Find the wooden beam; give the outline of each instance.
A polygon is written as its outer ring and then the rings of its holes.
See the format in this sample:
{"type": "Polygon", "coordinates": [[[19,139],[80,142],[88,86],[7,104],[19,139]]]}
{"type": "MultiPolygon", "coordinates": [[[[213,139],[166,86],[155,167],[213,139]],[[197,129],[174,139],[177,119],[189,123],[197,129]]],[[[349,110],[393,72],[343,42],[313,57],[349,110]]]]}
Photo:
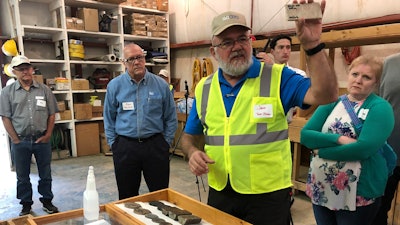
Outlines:
{"type": "Polygon", "coordinates": [[[396,23],[394,24],[380,25],[368,27],[360,28],[349,29],[345,30],[324,32],[321,37],[321,40],[326,43],[327,47],[348,47],[353,46],[372,45],[379,44],[394,43],[399,42],[400,38],[400,23],[396,23]]]}
{"type": "MultiPolygon", "coordinates": [[[[372,45],[379,44],[396,43],[400,42],[400,23],[395,23],[393,24],[380,25],[374,26],[334,31],[334,30],[323,32],[321,36],[321,41],[325,43],[327,48],[349,47],[354,46],[372,45]]],[[[253,48],[263,48],[268,40],[257,40],[253,42],[253,48]]],[[[299,41],[296,36],[292,36],[292,45],[293,50],[298,49],[299,41]]]]}

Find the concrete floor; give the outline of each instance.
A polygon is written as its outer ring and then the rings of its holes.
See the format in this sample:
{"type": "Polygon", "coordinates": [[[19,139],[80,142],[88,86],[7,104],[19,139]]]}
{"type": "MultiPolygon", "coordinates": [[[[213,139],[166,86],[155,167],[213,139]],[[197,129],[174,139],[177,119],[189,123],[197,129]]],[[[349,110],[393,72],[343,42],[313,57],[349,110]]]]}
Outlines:
{"type": "MultiPolygon", "coordinates": [[[[82,208],[82,195],[85,188],[88,166],[93,165],[96,178],[96,184],[99,195],[100,205],[118,200],[117,191],[113,168],[112,156],[96,155],[94,156],[88,156],[58,160],[53,160],[52,164],[53,184],[53,191],[55,196],[52,202],[62,211],[66,211],[79,208],[82,208]]],[[[207,199],[208,186],[206,177],[198,178],[199,184],[199,188],[196,183],[196,178],[188,169],[187,163],[180,156],[173,156],[171,162],[171,167],[170,188],[195,199],[199,200],[199,196],[204,204],[207,199]],[[203,189],[202,180],[204,184],[205,190],[203,189]]],[[[16,198],[16,183],[15,172],[11,172],[8,163],[1,163],[0,168],[1,173],[0,198],[0,220],[7,220],[18,216],[21,209],[19,202],[16,198]]],[[[292,215],[295,225],[314,225],[316,224],[314,219],[310,201],[301,191],[295,197],[294,205],[292,207],[292,215]]],[[[33,198],[34,202],[32,215],[35,216],[45,215],[46,213],[42,211],[37,190],[38,177],[36,165],[32,164],[31,180],[34,194],[33,198]]],[[[148,191],[143,180],[140,193],[147,193],[148,191]]]]}

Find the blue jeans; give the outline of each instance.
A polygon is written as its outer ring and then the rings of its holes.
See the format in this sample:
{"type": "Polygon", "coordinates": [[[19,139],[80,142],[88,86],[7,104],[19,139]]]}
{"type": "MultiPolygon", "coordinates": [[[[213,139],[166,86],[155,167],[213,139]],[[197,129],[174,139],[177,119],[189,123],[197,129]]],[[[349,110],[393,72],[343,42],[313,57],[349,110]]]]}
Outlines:
{"type": "Polygon", "coordinates": [[[356,211],[339,210],[337,211],[331,210],[325,207],[313,204],[313,209],[315,218],[318,225],[371,225],[376,215],[381,203],[381,198],[377,198],[375,202],[367,206],[356,207],[356,211]]]}
{"type": "Polygon", "coordinates": [[[40,199],[41,202],[47,201],[51,201],[54,197],[52,191],[51,160],[52,159],[51,144],[49,143],[35,143],[34,144],[35,140],[21,140],[21,142],[17,144],[12,143],[11,147],[14,153],[17,179],[17,199],[20,199],[20,204],[33,204],[32,195],[32,185],[30,181],[30,172],[32,153],[35,157],[39,175],[38,191],[42,196],[40,199]]]}

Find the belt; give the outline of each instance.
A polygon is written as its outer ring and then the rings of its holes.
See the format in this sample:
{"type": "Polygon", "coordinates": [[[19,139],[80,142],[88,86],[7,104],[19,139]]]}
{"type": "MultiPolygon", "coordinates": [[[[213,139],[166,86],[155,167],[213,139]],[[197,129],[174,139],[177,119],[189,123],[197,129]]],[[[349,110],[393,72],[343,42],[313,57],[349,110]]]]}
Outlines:
{"type": "Polygon", "coordinates": [[[144,138],[134,138],[122,135],[119,135],[117,136],[122,137],[131,141],[134,141],[139,143],[143,143],[153,139],[159,135],[161,135],[161,133],[156,133],[158,134],[155,134],[151,136],[144,138]]]}
{"type": "Polygon", "coordinates": [[[39,134],[23,135],[18,135],[19,139],[22,140],[36,140],[41,137],[44,136],[45,132],[39,134]]]}

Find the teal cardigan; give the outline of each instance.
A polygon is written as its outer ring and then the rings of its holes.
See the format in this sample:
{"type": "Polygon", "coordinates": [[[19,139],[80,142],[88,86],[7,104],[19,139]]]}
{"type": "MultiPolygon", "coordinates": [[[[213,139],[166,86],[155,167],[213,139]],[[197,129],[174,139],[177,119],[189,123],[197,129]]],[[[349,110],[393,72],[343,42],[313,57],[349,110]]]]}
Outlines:
{"type": "Polygon", "coordinates": [[[377,151],[384,143],[392,132],[394,125],[394,116],[392,107],[387,101],[375,94],[371,94],[359,109],[369,109],[366,119],[360,118],[363,123],[363,127],[359,136],[356,142],[349,144],[341,145],[336,142],[341,135],[330,133],[322,133],[321,129],[327,118],[336,105],[341,100],[325,105],[319,106],[310,119],[302,129],[301,134],[300,142],[308,148],[313,149],[319,149],[318,153],[320,158],[331,160],[346,161],[360,161],[362,167],[357,189],[357,195],[369,198],[374,198],[382,196],[384,192],[387,180],[387,169],[385,160],[381,154],[377,151]]]}

